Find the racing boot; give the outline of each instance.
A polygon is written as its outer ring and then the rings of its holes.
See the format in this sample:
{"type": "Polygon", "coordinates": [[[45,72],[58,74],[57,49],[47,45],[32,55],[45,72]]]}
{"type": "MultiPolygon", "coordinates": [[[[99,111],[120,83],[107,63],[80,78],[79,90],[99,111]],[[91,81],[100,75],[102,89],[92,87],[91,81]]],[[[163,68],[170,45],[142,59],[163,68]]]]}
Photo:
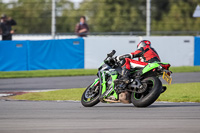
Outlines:
{"type": "Polygon", "coordinates": [[[126,84],[130,83],[129,82],[129,77],[130,73],[128,69],[127,70],[125,66],[123,67],[122,68],[122,77],[120,79],[116,79],[114,82],[114,83],[118,83],[122,82],[126,84]]]}

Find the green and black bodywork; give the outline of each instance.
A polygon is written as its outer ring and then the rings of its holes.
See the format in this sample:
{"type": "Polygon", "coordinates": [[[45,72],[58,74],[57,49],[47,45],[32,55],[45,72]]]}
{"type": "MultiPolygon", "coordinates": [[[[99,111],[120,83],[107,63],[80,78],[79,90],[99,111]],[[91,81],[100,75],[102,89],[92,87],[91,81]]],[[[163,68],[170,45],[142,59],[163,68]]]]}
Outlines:
{"type": "Polygon", "coordinates": [[[162,84],[159,78],[160,77],[165,73],[168,79],[167,83],[171,84],[171,79],[170,74],[172,73],[168,70],[170,66],[168,63],[164,63],[158,62],[150,63],[143,68],[136,68],[132,70],[130,70],[131,73],[129,79],[130,77],[130,82],[127,84],[123,83],[117,83],[117,85],[114,81],[119,78],[121,77],[121,67],[120,62],[116,60],[113,56],[115,53],[114,49],[110,54],[108,54],[106,59],[105,59],[103,64],[98,68],[98,71],[97,76],[98,76],[92,84],[88,86],[82,96],[81,101],[82,105],[86,107],[91,107],[99,103],[100,101],[105,103],[109,102],[115,103],[119,102],[126,103],[133,103],[134,106],[139,107],[146,107],[152,104],[159,96],[162,93],[166,90],[166,87],[162,86],[162,84]],[[125,97],[122,95],[123,93],[125,97]]]}

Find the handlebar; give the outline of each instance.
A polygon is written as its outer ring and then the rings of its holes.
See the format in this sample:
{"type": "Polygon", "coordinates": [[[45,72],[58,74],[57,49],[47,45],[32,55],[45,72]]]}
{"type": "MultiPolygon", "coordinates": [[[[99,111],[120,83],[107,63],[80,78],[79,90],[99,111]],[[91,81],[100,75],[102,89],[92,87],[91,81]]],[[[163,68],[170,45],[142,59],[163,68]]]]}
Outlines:
{"type": "Polygon", "coordinates": [[[112,52],[108,54],[107,53],[107,57],[111,57],[117,52],[114,50],[112,50],[112,52]]]}
{"type": "Polygon", "coordinates": [[[115,57],[114,59],[113,56],[116,52],[115,50],[112,50],[112,52],[108,54],[107,53],[107,57],[104,61],[104,62],[112,67],[115,67],[117,62],[116,61],[115,57]]]}

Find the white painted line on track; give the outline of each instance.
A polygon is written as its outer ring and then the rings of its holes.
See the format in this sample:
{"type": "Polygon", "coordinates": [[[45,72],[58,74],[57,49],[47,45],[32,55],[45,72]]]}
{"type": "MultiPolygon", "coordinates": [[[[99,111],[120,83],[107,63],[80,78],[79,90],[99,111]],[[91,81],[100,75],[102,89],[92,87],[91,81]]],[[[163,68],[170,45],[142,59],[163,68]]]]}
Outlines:
{"type": "Polygon", "coordinates": [[[11,96],[13,94],[0,94],[0,98],[1,97],[11,96]]]}
{"type": "MultiPolygon", "coordinates": [[[[52,89],[50,90],[33,90],[23,91],[19,91],[22,92],[26,93],[37,92],[45,92],[52,91],[61,90],[59,89],[52,89]]],[[[5,97],[14,95],[16,92],[9,92],[5,93],[7,92],[2,92],[1,94],[0,92],[0,97],[5,97]]]]}
{"type": "Polygon", "coordinates": [[[60,89],[52,89],[48,90],[34,90],[22,91],[23,92],[46,92],[51,91],[62,90],[60,89]]]}

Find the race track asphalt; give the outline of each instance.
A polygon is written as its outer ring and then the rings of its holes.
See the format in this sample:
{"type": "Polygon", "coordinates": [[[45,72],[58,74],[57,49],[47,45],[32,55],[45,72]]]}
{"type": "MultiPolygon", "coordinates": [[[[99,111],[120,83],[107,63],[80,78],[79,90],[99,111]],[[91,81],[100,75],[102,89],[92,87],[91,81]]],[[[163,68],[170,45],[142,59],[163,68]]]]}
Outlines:
{"type": "MultiPolygon", "coordinates": [[[[82,106],[80,102],[68,101],[18,101],[0,100],[0,133],[200,133],[200,103],[175,103],[157,102],[146,108],[137,108],[130,104],[124,104],[118,103],[112,104],[100,103],[93,107],[87,108],[82,106]]],[[[78,76],[76,77],[63,77],[41,78],[37,78],[5,79],[0,79],[0,92],[17,91],[23,91],[36,90],[78,88],[84,88],[94,80],[95,76],[78,76]]],[[[200,82],[200,73],[178,73],[173,75],[173,83],[177,83],[200,82]]]]}
{"type": "MultiPolygon", "coordinates": [[[[85,88],[93,82],[96,77],[97,76],[76,76],[74,77],[57,77],[37,78],[20,78],[4,79],[0,79],[0,92],[27,91],[40,90],[59,89],[78,88],[85,88]]],[[[172,78],[173,78],[172,83],[183,83],[196,82],[200,82],[200,72],[194,72],[192,73],[173,73],[172,78]]],[[[163,83],[166,84],[166,82],[162,80],[163,83]]]]}
{"type": "Polygon", "coordinates": [[[42,101],[38,102],[24,101],[0,101],[0,133],[200,133],[200,103],[165,103],[157,102],[150,106],[146,108],[137,108],[130,104],[106,104],[101,103],[96,106],[88,108],[82,106],[80,102],[56,102],[42,101]]]}

